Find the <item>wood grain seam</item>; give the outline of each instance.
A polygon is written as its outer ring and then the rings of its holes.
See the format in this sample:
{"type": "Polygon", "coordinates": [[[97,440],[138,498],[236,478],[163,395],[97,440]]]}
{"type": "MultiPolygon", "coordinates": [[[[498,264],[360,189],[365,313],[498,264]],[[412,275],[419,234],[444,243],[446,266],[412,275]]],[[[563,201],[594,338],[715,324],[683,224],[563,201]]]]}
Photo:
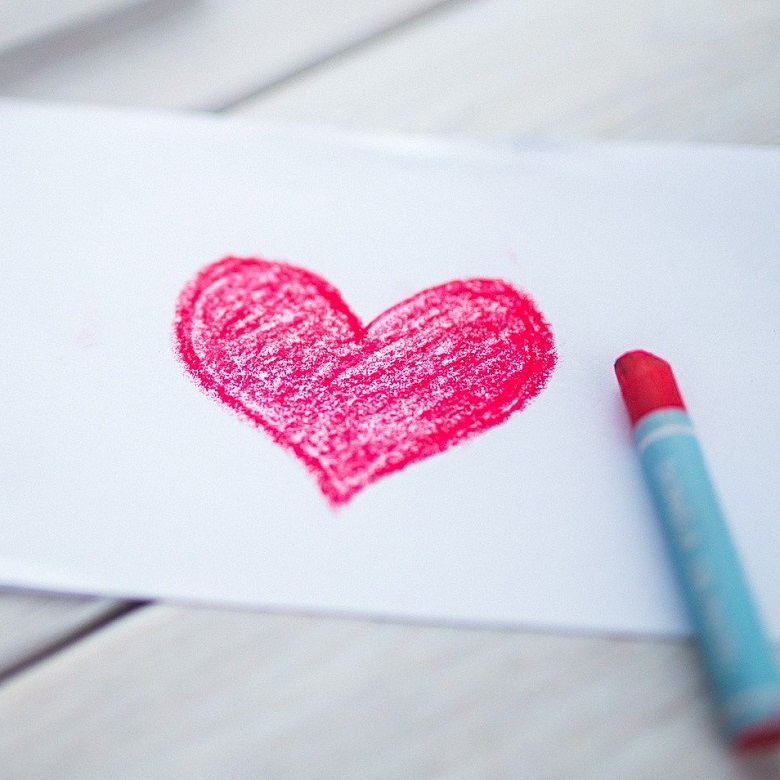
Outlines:
{"type": "Polygon", "coordinates": [[[76,52],[109,44],[128,30],[133,30],[170,15],[179,9],[190,4],[190,0],[146,0],[138,3],[75,20],[69,24],[8,46],[0,54],[0,89],[11,84],[22,74],[55,64],[76,52]]]}
{"type": "Polygon", "coordinates": [[[223,113],[239,108],[243,105],[302,79],[318,69],[337,63],[353,55],[404,32],[420,23],[447,13],[459,6],[473,3],[475,0],[439,0],[426,7],[376,30],[366,36],[358,38],[322,55],[317,56],[284,73],[240,94],[236,95],[221,103],[200,109],[215,113],[223,113]]]}
{"type": "Polygon", "coordinates": [[[35,666],[100,630],[126,617],[130,614],[153,603],[149,601],[123,601],[110,608],[100,615],[81,624],[73,630],[65,634],[56,640],[22,658],[6,668],[0,671],[0,687],[35,666]]]}

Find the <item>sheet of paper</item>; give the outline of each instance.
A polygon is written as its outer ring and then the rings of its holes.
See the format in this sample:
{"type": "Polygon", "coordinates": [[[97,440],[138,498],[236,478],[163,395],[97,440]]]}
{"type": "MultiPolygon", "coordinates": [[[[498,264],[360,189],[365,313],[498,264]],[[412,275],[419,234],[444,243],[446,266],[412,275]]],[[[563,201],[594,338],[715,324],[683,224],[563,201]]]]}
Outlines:
{"type": "Polygon", "coordinates": [[[260,126],[214,118],[12,103],[0,103],[0,366],[0,582],[68,591],[439,622],[675,635],[687,629],[612,372],[613,360],[626,349],[647,348],[672,362],[700,434],[740,551],[775,638],[780,640],[780,479],[780,350],[780,152],[765,148],[532,142],[513,144],[353,136],[314,130],[260,126]],[[334,510],[304,462],[198,387],[174,353],[175,306],[185,284],[211,263],[229,255],[285,261],[327,280],[363,323],[418,292],[454,280],[499,279],[530,295],[552,329],[559,361],[546,387],[521,411],[473,438],[376,480],[334,510]]]}

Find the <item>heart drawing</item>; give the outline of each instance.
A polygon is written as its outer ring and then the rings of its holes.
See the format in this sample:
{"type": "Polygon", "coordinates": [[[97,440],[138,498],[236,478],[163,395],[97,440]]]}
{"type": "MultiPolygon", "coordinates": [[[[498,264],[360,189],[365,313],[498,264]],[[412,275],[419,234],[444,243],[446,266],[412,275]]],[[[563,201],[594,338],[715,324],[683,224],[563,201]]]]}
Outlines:
{"type": "Polygon", "coordinates": [[[304,463],[333,507],[342,504],[373,482],[489,429],[525,407],[545,386],[557,362],[551,329],[530,297],[502,280],[477,278],[450,282],[424,290],[390,308],[364,326],[329,282],[304,269],[263,259],[226,257],[203,268],[183,289],[178,298],[175,321],[175,348],[188,373],[204,391],[265,432],[304,463]]]}

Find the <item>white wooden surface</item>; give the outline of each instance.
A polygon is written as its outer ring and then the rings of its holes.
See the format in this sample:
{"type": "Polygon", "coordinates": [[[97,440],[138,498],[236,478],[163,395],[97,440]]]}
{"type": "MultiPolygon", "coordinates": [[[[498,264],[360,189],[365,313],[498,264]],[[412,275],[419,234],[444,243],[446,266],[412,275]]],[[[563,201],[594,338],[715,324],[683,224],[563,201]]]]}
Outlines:
{"type": "MultiPolygon", "coordinates": [[[[461,778],[780,778],[780,754],[742,760],[727,753],[716,733],[695,657],[688,644],[397,625],[296,616],[275,616],[159,605],[143,607],[90,633],[90,626],[121,606],[103,601],[63,600],[17,594],[0,597],[0,671],[17,669],[0,686],[0,778],[448,777],[461,778]]],[[[0,54],[0,88],[5,94],[156,106],[230,109],[245,116],[308,121],[369,129],[502,135],[580,136],[769,143],[780,137],[780,6],[773,2],[711,0],[670,2],[499,0],[464,2],[191,2],[165,0],[88,25],[89,35],[70,30],[0,54]]]]}
{"type": "Polygon", "coordinates": [[[58,39],[48,39],[0,62],[0,86],[4,94],[30,97],[171,108],[217,109],[232,103],[298,71],[309,68],[358,43],[451,4],[454,0],[332,0],[328,2],[309,0],[154,0],[139,5],[133,13],[119,13],[85,32],[67,31],[58,39]]]}
{"type": "Polygon", "coordinates": [[[0,683],[4,677],[15,673],[21,667],[33,661],[39,654],[47,652],[55,646],[71,641],[92,626],[105,620],[122,608],[120,604],[109,600],[83,597],[65,597],[45,596],[19,590],[0,589],[0,683]]]}
{"type": "Polygon", "coordinates": [[[9,49],[17,45],[24,45],[33,40],[60,33],[62,30],[77,29],[96,20],[101,20],[105,15],[120,12],[142,2],[142,0],[25,0],[24,3],[7,2],[0,4],[0,48],[9,49]]]}
{"type": "Polygon", "coordinates": [[[533,0],[486,0],[470,3],[326,68],[321,69],[242,110],[257,117],[319,122],[375,130],[460,133],[494,136],[598,137],[767,143],[780,140],[780,19],[777,2],[702,0],[662,2],[560,0],[554,4],[533,0]]]}

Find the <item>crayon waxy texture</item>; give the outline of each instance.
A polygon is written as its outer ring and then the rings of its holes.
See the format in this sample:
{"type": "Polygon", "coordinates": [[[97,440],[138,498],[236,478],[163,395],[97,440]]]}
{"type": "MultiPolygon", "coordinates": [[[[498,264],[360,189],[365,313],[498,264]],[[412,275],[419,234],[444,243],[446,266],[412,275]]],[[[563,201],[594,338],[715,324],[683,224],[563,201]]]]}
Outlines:
{"type": "Polygon", "coordinates": [[[637,349],[621,356],[615,363],[616,374],[632,425],[643,470],[660,519],[678,580],[699,644],[723,725],[733,745],[741,751],[769,747],[780,744],[780,673],[772,646],[755,605],[689,417],[669,363],[651,353],[637,349]]]}
{"type": "Polygon", "coordinates": [[[623,355],[615,362],[615,369],[618,381],[632,426],[646,415],[660,409],[673,408],[685,411],[685,406],[670,365],[662,359],[648,352],[641,350],[636,350],[623,355]]]}
{"type": "Polygon", "coordinates": [[[342,504],[375,480],[487,430],[525,407],[544,387],[556,363],[552,331],[531,299],[502,280],[488,279],[454,281],[419,292],[363,325],[330,283],[308,271],[284,263],[252,258],[227,257],[202,269],[182,290],[177,304],[175,334],[177,351],[189,374],[209,394],[258,427],[303,461],[332,505],[342,504]]]}

